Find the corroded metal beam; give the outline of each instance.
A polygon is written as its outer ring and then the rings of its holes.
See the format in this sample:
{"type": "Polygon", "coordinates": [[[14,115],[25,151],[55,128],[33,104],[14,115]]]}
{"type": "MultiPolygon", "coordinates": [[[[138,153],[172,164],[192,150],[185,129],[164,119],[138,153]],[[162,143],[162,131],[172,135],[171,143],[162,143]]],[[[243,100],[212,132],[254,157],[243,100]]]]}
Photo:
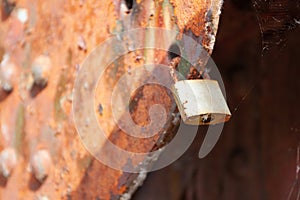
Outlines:
{"type": "MultiPolygon", "coordinates": [[[[222,0],[189,0],[185,1],[173,0],[156,1],[144,0],[136,0],[131,8],[126,7],[126,3],[120,0],[108,1],[85,0],[79,1],[70,0],[40,1],[20,0],[13,2],[3,0],[1,6],[2,21],[0,27],[0,60],[8,59],[0,66],[4,69],[1,77],[11,69],[13,77],[10,81],[12,92],[6,92],[2,84],[2,89],[0,106],[1,110],[1,132],[0,149],[3,153],[8,149],[12,149],[10,158],[17,157],[16,161],[2,158],[1,165],[8,166],[9,173],[5,175],[3,168],[0,180],[0,199],[42,199],[42,197],[50,199],[128,199],[146,177],[146,173],[134,174],[125,173],[110,168],[96,161],[83,147],[75,129],[72,112],[72,90],[79,67],[87,55],[94,48],[112,34],[118,34],[122,31],[140,27],[159,27],[174,30],[189,35],[197,41],[210,53],[212,52],[222,4],[222,0]],[[34,63],[38,63],[40,71],[36,71],[34,63]],[[14,9],[9,12],[5,11],[10,8],[14,9]]],[[[132,142],[122,130],[113,124],[108,123],[112,113],[105,107],[101,107],[101,115],[97,115],[100,122],[107,123],[106,132],[112,142],[125,149],[133,147],[138,152],[148,152],[157,149],[172,138],[178,124],[174,123],[175,116],[170,113],[176,112],[176,106],[170,91],[160,86],[146,85],[138,90],[132,99],[131,116],[138,125],[146,125],[149,121],[148,111],[152,104],[163,104],[168,114],[165,130],[153,138],[132,142]]],[[[109,89],[124,72],[136,68],[142,64],[150,62],[156,59],[158,63],[169,63],[167,52],[140,51],[130,53],[128,58],[121,59],[115,63],[115,71],[105,78],[101,87],[109,89]]],[[[145,42],[160,43],[159,37],[154,37],[150,31],[144,38],[145,42]]],[[[103,102],[106,93],[100,92],[96,95],[96,102],[103,102]]],[[[155,158],[145,158],[145,163],[151,165],[155,158]]],[[[201,66],[205,65],[206,60],[199,60],[201,66]]],[[[97,105],[95,109],[95,113],[99,112],[97,105]]]]}

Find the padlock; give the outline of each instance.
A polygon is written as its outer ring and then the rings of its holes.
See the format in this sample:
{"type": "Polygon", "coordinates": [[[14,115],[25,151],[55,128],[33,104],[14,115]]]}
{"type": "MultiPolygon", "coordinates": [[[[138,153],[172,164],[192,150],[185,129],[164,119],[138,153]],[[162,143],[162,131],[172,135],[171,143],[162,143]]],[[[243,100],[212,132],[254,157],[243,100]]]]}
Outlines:
{"type": "Polygon", "coordinates": [[[213,80],[203,79],[195,79],[193,80],[181,80],[174,83],[173,93],[180,113],[183,120],[186,124],[197,125],[204,125],[215,124],[225,122],[229,120],[231,116],[231,114],[221,90],[219,85],[217,81],[213,80]]]}

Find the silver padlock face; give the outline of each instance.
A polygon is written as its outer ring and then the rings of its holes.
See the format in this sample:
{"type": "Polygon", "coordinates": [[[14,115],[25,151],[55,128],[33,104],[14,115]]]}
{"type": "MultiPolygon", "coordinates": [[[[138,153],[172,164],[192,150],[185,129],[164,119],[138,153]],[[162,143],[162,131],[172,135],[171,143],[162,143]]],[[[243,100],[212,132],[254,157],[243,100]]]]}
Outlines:
{"type": "Polygon", "coordinates": [[[225,122],[230,119],[231,114],[224,97],[219,86],[218,82],[214,80],[200,79],[195,80],[182,80],[175,83],[173,91],[174,96],[183,121],[187,124],[196,125],[202,125],[215,124],[225,122]]]}

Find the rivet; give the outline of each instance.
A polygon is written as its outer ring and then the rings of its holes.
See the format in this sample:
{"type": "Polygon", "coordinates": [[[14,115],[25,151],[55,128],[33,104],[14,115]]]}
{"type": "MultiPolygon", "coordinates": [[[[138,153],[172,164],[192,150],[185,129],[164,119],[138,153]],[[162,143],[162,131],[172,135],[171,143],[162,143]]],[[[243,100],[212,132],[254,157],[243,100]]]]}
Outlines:
{"type": "Polygon", "coordinates": [[[8,178],[11,174],[17,163],[17,155],[15,149],[11,148],[7,148],[1,152],[0,157],[0,171],[3,176],[3,177],[8,178]]]}
{"type": "Polygon", "coordinates": [[[48,81],[50,74],[51,65],[51,61],[49,57],[45,55],[40,55],[34,60],[32,66],[31,71],[34,79],[34,83],[38,86],[43,87],[45,87],[48,81]]]}
{"type": "Polygon", "coordinates": [[[38,150],[33,156],[31,160],[31,166],[32,172],[35,177],[38,181],[42,183],[47,177],[50,172],[52,161],[49,152],[46,150],[38,150]]]}
{"type": "Polygon", "coordinates": [[[1,88],[4,92],[9,93],[13,90],[13,83],[16,76],[16,67],[10,60],[9,55],[5,54],[3,59],[0,65],[0,82],[1,88]]]}

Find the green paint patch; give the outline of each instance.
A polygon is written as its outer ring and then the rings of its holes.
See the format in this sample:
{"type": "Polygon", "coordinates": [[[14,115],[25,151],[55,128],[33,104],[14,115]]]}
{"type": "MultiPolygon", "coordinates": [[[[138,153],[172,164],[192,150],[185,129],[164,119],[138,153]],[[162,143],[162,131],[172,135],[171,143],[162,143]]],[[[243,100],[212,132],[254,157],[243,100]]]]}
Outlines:
{"type": "Polygon", "coordinates": [[[17,152],[21,152],[22,144],[23,144],[24,134],[25,116],[25,109],[23,105],[24,104],[20,104],[17,111],[17,118],[15,124],[14,144],[14,146],[17,151],[17,152]]]}
{"type": "Polygon", "coordinates": [[[92,157],[88,155],[87,155],[82,158],[77,160],[77,165],[80,171],[86,171],[86,169],[90,166],[92,159],[92,157]]]}
{"type": "MultiPolygon", "coordinates": [[[[67,90],[66,86],[69,80],[68,73],[64,71],[60,76],[59,83],[56,89],[56,93],[54,101],[54,117],[56,121],[63,121],[66,117],[66,116],[60,104],[63,93],[67,90]]],[[[69,48],[68,52],[66,62],[68,65],[68,66],[72,66],[72,52],[69,48]]]]}
{"type": "Polygon", "coordinates": [[[62,97],[62,93],[63,94],[65,90],[66,92],[67,77],[63,72],[60,77],[60,80],[56,90],[57,91],[55,96],[54,105],[54,116],[56,121],[62,121],[64,120],[66,116],[61,106],[60,101],[62,97]]]}
{"type": "Polygon", "coordinates": [[[187,60],[183,59],[181,59],[179,65],[178,64],[178,69],[179,73],[185,77],[187,77],[188,74],[190,70],[190,64],[187,60]]]}

